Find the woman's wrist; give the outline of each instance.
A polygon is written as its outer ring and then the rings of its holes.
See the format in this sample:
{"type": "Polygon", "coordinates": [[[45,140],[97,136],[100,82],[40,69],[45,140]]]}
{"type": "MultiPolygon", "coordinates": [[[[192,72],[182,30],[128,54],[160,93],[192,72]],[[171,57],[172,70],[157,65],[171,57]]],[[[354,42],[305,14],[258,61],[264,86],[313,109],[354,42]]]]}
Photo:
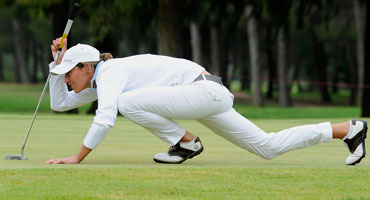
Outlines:
{"type": "Polygon", "coordinates": [[[80,155],[76,155],[74,156],[73,157],[73,158],[76,162],[77,163],[79,164],[83,159],[82,157],[82,159],[78,156],[80,155]]]}
{"type": "Polygon", "coordinates": [[[74,156],[77,162],[80,163],[92,150],[92,149],[85,147],[87,146],[82,145],[77,155],[74,156]]]}

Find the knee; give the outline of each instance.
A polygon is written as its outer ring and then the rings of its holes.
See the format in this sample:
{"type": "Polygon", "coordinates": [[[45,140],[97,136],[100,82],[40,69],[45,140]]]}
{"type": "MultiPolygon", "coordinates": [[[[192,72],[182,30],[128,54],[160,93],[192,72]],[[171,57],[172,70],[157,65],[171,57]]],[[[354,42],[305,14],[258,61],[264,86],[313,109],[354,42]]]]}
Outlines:
{"type": "Polygon", "coordinates": [[[255,146],[251,148],[250,147],[250,151],[260,157],[264,159],[269,160],[273,159],[279,155],[277,152],[273,147],[265,146],[255,146]]]}
{"type": "Polygon", "coordinates": [[[280,155],[276,144],[273,143],[271,139],[272,133],[268,134],[261,130],[257,132],[253,132],[256,137],[249,140],[239,140],[236,144],[242,148],[264,159],[269,160],[273,159],[278,156],[280,155]]]}
{"type": "Polygon", "coordinates": [[[266,153],[262,154],[257,154],[258,156],[262,158],[267,160],[271,160],[278,156],[279,155],[277,155],[274,153],[266,153]]]}
{"type": "Polygon", "coordinates": [[[276,146],[277,145],[268,144],[264,144],[266,145],[261,146],[259,150],[256,154],[262,158],[268,160],[274,159],[275,158],[280,155],[280,154],[276,146]]]}

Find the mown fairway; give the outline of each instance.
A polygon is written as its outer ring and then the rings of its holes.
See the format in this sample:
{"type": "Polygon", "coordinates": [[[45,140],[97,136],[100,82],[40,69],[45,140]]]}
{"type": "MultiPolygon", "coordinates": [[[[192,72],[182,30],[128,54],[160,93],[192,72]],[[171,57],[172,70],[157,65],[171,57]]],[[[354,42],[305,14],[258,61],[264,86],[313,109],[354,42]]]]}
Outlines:
{"type": "MultiPolygon", "coordinates": [[[[163,165],[154,163],[151,158],[155,153],[167,150],[168,146],[142,128],[121,117],[117,120],[116,124],[102,144],[80,165],[47,165],[42,163],[49,158],[71,156],[77,152],[94,116],[40,114],[35,121],[25,152],[29,160],[25,161],[10,161],[2,158],[6,155],[13,154],[18,155],[32,115],[8,114],[0,114],[0,199],[370,199],[370,158],[365,158],[358,167],[345,166],[344,161],[348,153],[341,141],[337,141],[287,153],[273,160],[264,160],[231,144],[197,123],[192,121],[179,121],[185,128],[201,137],[206,150],[199,156],[180,165],[163,165]]],[[[258,119],[253,121],[268,132],[275,131],[293,126],[324,121],[329,119],[303,119],[265,120],[258,119]]],[[[333,119],[332,122],[340,122],[348,119],[333,119]]]]}

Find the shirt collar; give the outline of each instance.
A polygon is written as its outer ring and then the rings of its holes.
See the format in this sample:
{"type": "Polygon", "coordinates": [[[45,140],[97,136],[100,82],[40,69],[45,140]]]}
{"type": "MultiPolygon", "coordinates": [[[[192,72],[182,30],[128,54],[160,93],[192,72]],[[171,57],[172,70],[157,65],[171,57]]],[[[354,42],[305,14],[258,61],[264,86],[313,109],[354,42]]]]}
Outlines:
{"type": "Polygon", "coordinates": [[[100,67],[104,62],[105,61],[100,61],[95,69],[94,75],[92,79],[91,80],[91,87],[96,93],[97,89],[98,88],[94,88],[94,82],[96,79],[98,72],[98,71],[100,67]]]}

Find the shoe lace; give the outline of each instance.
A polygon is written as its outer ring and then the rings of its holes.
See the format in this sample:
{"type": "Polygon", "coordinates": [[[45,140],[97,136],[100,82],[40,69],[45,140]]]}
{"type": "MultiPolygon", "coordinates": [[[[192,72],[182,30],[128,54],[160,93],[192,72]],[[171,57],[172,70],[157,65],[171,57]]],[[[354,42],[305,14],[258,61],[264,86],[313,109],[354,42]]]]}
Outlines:
{"type": "Polygon", "coordinates": [[[174,145],[170,146],[170,147],[168,151],[168,153],[173,152],[177,150],[177,145],[174,145]]]}

